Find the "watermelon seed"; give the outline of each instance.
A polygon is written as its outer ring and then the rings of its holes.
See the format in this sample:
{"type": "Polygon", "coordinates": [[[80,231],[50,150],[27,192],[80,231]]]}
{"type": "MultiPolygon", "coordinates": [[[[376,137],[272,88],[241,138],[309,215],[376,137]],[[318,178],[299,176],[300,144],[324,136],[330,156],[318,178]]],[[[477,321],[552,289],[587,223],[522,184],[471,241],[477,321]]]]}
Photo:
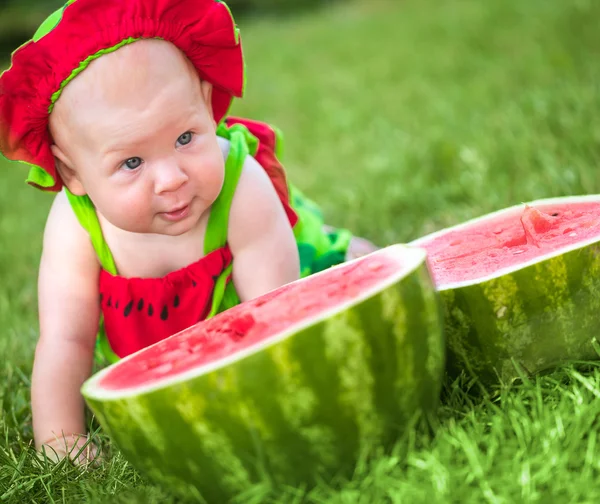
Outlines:
{"type": "Polygon", "coordinates": [[[513,255],[517,255],[525,252],[526,251],[522,249],[518,249],[513,251],[513,255]]]}
{"type": "Polygon", "coordinates": [[[148,316],[152,316],[154,312],[154,310],[152,304],[149,303],[148,308],[148,316]]]}
{"type": "Polygon", "coordinates": [[[164,305],[162,310],[161,313],[160,317],[163,321],[167,320],[168,316],[168,309],[166,305],[164,305]]]}
{"type": "Polygon", "coordinates": [[[184,342],[180,343],[179,348],[180,351],[189,354],[194,354],[194,350],[190,343],[186,341],[182,341],[184,342]]]}
{"type": "Polygon", "coordinates": [[[559,213],[557,212],[555,212],[550,215],[554,217],[555,217],[559,215],[559,213]]]}
{"type": "Polygon", "coordinates": [[[174,307],[178,307],[180,303],[180,299],[178,295],[175,295],[174,302],[173,300],[173,305],[174,307]]]}
{"type": "Polygon", "coordinates": [[[126,305],[126,306],[124,310],[124,316],[127,317],[130,313],[133,307],[133,300],[126,305]]]}
{"type": "Polygon", "coordinates": [[[158,366],[159,364],[160,366],[160,361],[156,358],[151,358],[146,361],[147,370],[152,370],[158,366]]]}
{"type": "Polygon", "coordinates": [[[103,299],[103,293],[100,293],[99,298],[100,305],[102,303],[103,299]]]}
{"type": "Polygon", "coordinates": [[[106,305],[107,307],[111,307],[112,305],[112,297],[109,296],[109,298],[106,305]]]}
{"type": "Polygon", "coordinates": [[[115,308],[118,309],[119,307],[119,302],[118,300],[115,304],[115,308]]]}
{"type": "Polygon", "coordinates": [[[192,286],[194,287],[198,286],[197,285],[196,281],[192,280],[192,286]]]}
{"type": "Polygon", "coordinates": [[[573,232],[568,235],[568,236],[572,237],[576,237],[577,235],[577,233],[575,232],[573,232]]]}
{"type": "Polygon", "coordinates": [[[256,322],[254,318],[250,313],[247,313],[242,315],[238,318],[231,321],[229,327],[226,328],[228,332],[232,332],[231,337],[235,340],[239,340],[243,338],[250,330],[254,326],[256,322]]]}
{"type": "Polygon", "coordinates": [[[143,309],[144,305],[144,300],[142,299],[140,299],[137,305],[137,310],[140,311],[143,309]]]}

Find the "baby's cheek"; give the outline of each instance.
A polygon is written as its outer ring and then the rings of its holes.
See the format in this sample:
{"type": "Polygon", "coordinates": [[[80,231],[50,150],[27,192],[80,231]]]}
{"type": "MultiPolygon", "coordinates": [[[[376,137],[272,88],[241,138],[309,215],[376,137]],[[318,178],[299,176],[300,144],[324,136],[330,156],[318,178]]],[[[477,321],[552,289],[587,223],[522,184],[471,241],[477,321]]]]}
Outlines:
{"type": "Polygon", "coordinates": [[[109,219],[113,225],[121,229],[132,232],[144,232],[147,228],[153,217],[153,210],[151,206],[151,200],[148,196],[144,197],[139,191],[128,191],[124,193],[116,192],[108,203],[107,211],[110,215],[109,219]]]}
{"type": "Polygon", "coordinates": [[[201,173],[200,187],[203,199],[213,201],[220,194],[224,181],[225,170],[223,162],[216,159],[209,164],[205,165],[201,173]]]}

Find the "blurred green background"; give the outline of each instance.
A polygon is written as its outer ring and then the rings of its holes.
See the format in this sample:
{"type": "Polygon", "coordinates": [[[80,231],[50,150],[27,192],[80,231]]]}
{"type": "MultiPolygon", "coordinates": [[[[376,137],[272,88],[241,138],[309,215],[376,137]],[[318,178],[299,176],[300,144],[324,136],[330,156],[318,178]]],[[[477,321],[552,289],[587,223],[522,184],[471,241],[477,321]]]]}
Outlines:
{"type": "Polygon", "coordinates": [[[29,39],[33,34],[39,25],[50,13],[58,8],[65,3],[61,0],[0,0],[0,62],[6,61],[14,49],[29,39]]]}
{"type": "MultiPolygon", "coordinates": [[[[41,22],[50,13],[62,6],[67,0],[0,0],[0,61],[6,60],[14,49],[29,39],[41,22]]],[[[230,0],[226,2],[237,19],[258,16],[281,16],[303,11],[330,4],[336,0],[230,0]]]]}

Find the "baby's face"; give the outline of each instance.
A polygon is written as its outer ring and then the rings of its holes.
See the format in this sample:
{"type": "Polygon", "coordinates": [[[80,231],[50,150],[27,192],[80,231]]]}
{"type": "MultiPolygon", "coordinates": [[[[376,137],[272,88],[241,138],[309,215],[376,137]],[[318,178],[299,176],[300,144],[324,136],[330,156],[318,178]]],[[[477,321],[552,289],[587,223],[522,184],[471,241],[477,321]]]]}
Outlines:
{"type": "Polygon", "coordinates": [[[166,41],[144,40],[124,47],[95,61],[65,88],[50,117],[50,129],[55,142],[53,150],[61,176],[74,194],[88,194],[99,212],[112,224],[126,231],[179,235],[193,228],[220,193],[224,176],[224,159],[216,137],[215,126],[210,105],[211,86],[200,81],[193,67],[176,47],[166,41]]]}

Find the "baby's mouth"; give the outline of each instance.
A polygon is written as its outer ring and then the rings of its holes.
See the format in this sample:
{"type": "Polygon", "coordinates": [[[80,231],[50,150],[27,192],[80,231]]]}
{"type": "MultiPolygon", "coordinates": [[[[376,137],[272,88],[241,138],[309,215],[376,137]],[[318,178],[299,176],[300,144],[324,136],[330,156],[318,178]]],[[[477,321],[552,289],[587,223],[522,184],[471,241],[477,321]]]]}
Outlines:
{"type": "Polygon", "coordinates": [[[189,215],[190,211],[190,205],[189,203],[184,206],[180,206],[170,211],[166,212],[162,212],[159,214],[169,221],[177,221],[181,220],[185,218],[189,215]]]}

